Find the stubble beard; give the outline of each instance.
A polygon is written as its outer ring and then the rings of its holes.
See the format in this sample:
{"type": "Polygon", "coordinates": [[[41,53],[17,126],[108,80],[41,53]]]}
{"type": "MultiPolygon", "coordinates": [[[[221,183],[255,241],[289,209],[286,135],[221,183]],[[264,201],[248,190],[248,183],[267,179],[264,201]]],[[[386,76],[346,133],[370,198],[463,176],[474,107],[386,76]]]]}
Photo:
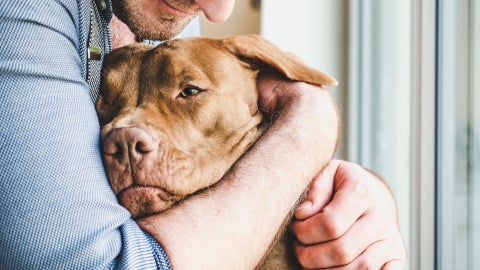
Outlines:
{"type": "Polygon", "coordinates": [[[138,7],[128,1],[114,1],[114,13],[122,22],[126,24],[135,35],[137,40],[142,40],[146,39],[155,40],[168,40],[178,35],[188,24],[194,17],[181,18],[171,15],[160,15],[157,17],[140,13],[138,7]]]}

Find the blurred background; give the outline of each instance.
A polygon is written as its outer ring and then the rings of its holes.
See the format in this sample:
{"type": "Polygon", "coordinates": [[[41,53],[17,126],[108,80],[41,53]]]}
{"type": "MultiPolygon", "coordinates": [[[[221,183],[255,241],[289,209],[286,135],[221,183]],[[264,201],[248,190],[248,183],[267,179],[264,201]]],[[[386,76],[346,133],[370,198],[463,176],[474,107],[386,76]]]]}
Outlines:
{"type": "Polygon", "coordinates": [[[213,24],[201,18],[203,36],[217,37],[239,34],[262,34],[286,50],[298,55],[311,65],[337,78],[339,86],[331,89],[341,110],[343,125],[341,144],[336,157],[357,162],[378,172],[392,189],[398,204],[401,229],[408,247],[408,269],[479,269],[480,261],[480,1],[471,0],[266,0],[237,0],[234,15],[224,24],[213,24]]]}

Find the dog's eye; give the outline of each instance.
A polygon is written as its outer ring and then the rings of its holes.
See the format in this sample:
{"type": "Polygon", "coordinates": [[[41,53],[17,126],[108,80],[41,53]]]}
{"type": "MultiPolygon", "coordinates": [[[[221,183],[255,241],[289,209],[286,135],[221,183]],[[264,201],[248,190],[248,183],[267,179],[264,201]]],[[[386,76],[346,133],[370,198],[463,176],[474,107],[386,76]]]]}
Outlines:
{"type": "Polygon", "coordinates": [[[179,97],[183,97],[184,98],[190,96],[196,95],[196,94],[200,93],[200,90],[196,89],[197,88],[187,87],[189,88],[185,88],[179,95],[179,97]]]}

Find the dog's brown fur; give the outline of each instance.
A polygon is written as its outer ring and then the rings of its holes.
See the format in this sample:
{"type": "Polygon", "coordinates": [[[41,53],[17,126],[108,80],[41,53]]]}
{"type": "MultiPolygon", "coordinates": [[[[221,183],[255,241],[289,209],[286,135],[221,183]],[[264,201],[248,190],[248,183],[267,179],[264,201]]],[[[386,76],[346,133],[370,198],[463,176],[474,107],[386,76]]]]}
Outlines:
{"type": "MultiPolygon", "coordinates": [[[[106,57],[103,70],[100,96],[96,106],[102,128],[101,132],[104,161],[111,186],[122,205],[129,209],[135,218],[163,211],[187,196],[216,183],[233,164],[256,140],[263,133],[263,114],[258,108],[257,73],[263,69],[274,69],[290,80],[302,81],[321,86],[336,85],[336,81],[327,75],[309,67],[293,55],[286,53],[259,35],[229,37],[224,39],[195,38],[171,40],[156,47],[144,44],[131,45],[114,51],[106,57]]],[[[277,254],[268,258],[262,269],[290,269],[296,265],[287,248],[283,238],[272,252],[277,254]]]]}

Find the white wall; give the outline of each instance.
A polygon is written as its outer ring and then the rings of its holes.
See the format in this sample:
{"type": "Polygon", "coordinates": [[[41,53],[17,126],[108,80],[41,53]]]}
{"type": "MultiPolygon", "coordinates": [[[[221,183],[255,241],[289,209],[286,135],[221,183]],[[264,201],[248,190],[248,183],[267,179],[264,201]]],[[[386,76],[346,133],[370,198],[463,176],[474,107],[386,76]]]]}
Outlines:
{"type": "Polygon", "coordinates": [[[234,10],[230,18],[226,22],[222,23],[214,23],[210,22],[202,15],[200,19],[202,31],[202,36],[210,37],[219,38],[230,35],[253,34],[258,34],[260,27],[260,10],[252,7],[250,0],[236,0],[234,10]]]}
{"type": "MultiPolygon", "coordinates": [[[[300,1],[282,0],[262,0],[260,24],[260,33],[284,49],[297,55],[314,67],[336,78],[340,85],[331,89],[339,105],[343,116],[348,112],[342,110],[347,103],[345,94],[348,87],[348,48],[347,44],[348,34],[348,17],[349,19],[347,0],[304,0],[300,1]]],[[[342,136],[337,156],[345,158],[345,136],[342,136]]],[[[342,133],[346,135],[347,119],[344,117],[342,127],[342,133]]]]}
{"type": "MultiPolygon", "coordinates": [[[[237,0],[232,16],[225,22],[220,24],[209,22],[204,16],[200,17],[202,36],[219,38],[230,35],[253,34],[261,34],[275,43],[285,50],[293,53],[299,56],[309,64],[318,69],[336,78],[340,85],[331,89],[341,109],[347,106],[346,91],[348,87],[348,46],[347,42],[349,18],[348,9],[348,0],[304,0],[300,1],[282,0],[261,0],[261,10],[253,8],[250,0],[237,0]]],[[[346,158],[346,136],[342,136],[336,157],[346,158]]],[[[347,134],[348,123],[345,116],[342,121],[343,129],[342,133],[347,134]]],[[[348,112],[342,110],[342,115],[346,116],[348,112]]]]}

